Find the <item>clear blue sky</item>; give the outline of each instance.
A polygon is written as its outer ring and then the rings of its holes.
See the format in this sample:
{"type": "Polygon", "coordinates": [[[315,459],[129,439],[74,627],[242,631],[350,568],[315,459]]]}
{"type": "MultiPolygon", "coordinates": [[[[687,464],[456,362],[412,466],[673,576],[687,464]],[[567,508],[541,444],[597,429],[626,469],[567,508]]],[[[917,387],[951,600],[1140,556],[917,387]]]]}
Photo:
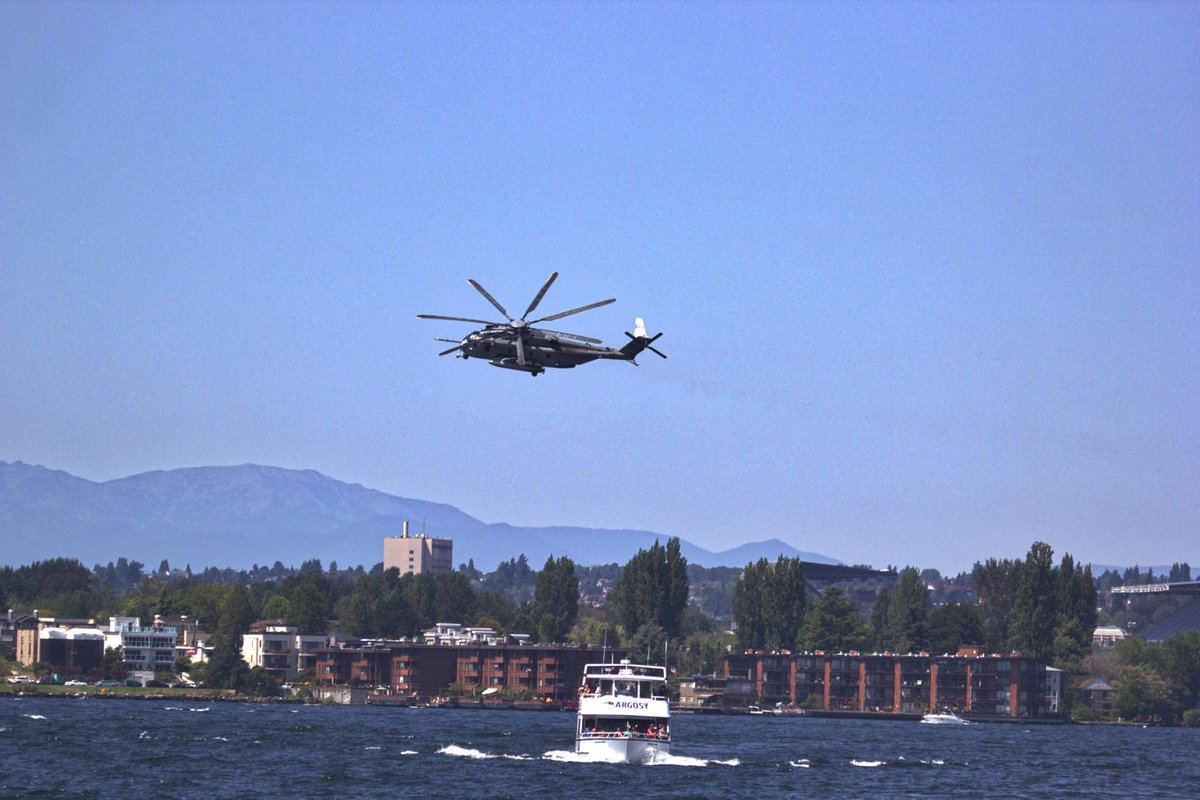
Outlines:
{"type": "Polygon", "coordinates": [[[1022,556],[1035,539],[1094,563],[1200,562],[1200,11],[1198,3],[9,3],[0,4],[0,455],[103,480],[152,469],[251,462],[309,469],[397,494],[451,503],[486,521],[647,528],[716,548],[772,537],[849,561],[965,570],[976,558],[1022,556]],[[494,317],[465,279],[476,278],[511,309],[523,309],[552,270],[562,274],[539,310],[549,313],[616,295],[618,303],[555,324],[618,345],[640,315],[670,356],[529,376],[434,355],[471,325],[416,320],[417,313],[494,317]]]}

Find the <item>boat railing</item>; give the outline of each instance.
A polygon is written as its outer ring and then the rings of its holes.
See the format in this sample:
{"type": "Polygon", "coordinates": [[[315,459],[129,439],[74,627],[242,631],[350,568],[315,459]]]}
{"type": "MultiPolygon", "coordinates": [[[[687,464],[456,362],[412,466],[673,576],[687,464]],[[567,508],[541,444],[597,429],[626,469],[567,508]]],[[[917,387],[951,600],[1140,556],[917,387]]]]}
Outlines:
{"type": "MultiPolygon", "coordinates": [[[[580,686],[579,697],[600,697],[604,696],[625,697],[632,697],[636,695],[625,694],[611,690],[607,691],[596,688],[585,686],[580,686]]],[[[651,693],[639,699],[659,700],[668,701],[670,696],[651,693]]]]}
{"type": "Polygon", "coordinates": [[[658,741],[664,741],[669,739],[669,734],[657,732],[653,734],[631,731],[586,731],[582,734],[582,738],[617,739],[624,739],[658,741]]]}

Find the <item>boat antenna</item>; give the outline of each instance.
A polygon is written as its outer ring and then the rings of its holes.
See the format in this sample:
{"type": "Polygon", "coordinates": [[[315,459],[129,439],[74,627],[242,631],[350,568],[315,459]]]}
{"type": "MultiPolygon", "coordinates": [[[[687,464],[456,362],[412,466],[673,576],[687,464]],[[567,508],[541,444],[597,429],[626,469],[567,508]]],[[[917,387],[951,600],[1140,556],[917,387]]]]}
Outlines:
{"type": "Polygon", "coordinates": [[[606,624],[604,628],[604,632],[602,650],[602,659],[601,663],[607,663],[607,643],[608,625],[606,624]]]}

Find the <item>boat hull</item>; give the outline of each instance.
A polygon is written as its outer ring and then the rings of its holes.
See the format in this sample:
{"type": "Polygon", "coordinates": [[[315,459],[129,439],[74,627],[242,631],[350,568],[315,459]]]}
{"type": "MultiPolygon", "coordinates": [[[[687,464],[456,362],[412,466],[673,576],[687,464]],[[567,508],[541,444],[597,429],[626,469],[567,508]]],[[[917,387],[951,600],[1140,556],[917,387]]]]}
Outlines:
{"type": "Polygon", "coordinates": [[[576,740],[576,753],[598,757],[606,761],[632,763],[646,763],[653,760],[656,756],[670,754],[670,741],[662,740],[640,739],[620,737],[613,738],[585,737],[576,740]]]}

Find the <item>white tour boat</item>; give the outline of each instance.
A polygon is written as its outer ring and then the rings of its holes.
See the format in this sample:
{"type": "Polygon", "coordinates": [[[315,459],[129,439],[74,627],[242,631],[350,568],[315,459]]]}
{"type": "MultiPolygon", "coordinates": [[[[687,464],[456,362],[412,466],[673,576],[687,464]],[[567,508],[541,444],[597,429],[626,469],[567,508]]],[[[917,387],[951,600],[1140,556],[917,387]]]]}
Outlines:
{"type": "Polygon", "coordinates": [[[615,664],[587,664],[584,668],[583,684],[580,688],[576,735],[576,752],[600,756],[612,761],[643,762],[650,760],[657,754],[668,754],[670,747],[669,711],[666,667],[634,664],[623,660],[615,664]]]}

